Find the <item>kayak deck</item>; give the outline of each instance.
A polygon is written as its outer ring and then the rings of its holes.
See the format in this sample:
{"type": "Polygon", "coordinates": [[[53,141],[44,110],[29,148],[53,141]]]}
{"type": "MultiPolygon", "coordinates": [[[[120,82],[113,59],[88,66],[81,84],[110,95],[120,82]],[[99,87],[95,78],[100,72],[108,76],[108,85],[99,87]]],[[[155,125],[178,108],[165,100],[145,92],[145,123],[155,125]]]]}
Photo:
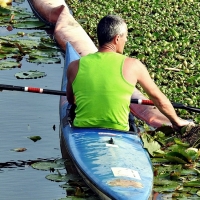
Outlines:
{"type": "Polygon", "coordinates": [[[126,199],[148,199],[151,194],[153,183],[153,177],[151,161],[146,151],[143,147],[140,139],[137,135],[118,131],[102,129],[94,129],[72,128],[68,126],[64,129],[63,134],[68,151],[72,159],[78,170],[82,175],[90,187],[91,185],[96,188],[102,193],[111,199],[125,200],[126,199]]]}

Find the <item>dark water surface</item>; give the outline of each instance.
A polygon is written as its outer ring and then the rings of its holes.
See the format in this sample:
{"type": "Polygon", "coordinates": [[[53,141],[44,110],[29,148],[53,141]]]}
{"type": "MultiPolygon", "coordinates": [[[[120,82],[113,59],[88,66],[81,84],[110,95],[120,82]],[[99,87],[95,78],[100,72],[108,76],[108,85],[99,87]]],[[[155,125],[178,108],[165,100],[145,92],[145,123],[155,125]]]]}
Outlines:
{"type": "MultiPolygon", "coordinates": [[[[61,157],[59,141],[59,96],[11,91],[4,91],[0,93],[0,200],[8,200],[12,199],[19,200],[25,199],[30,200],[49,200],[64,198],[66,195],[65,191],[59,186],[61,183],[51,182],[44,177],[51,173],[48,171],[41,171],[33,169],[30,165],[33,161],[48,160],[53,160],[61,157]],[[43,139],[35,142],[26,137],[38,135],[43,139]],[[23,152],[16,152],[11,150],[16,148],[26,148],[27,150],[23,152]],[[56,127],[55,131],[52,129],[54,124],[56,127]]],[[[33,63],[27,63],[25,57],[21,62],[23,67],[10,70],[0,70],[0,84],[5,84],[23,86],[29,86],[40,87],[50,89],[60,90],[61,81],[63,70],[64,60],[61,55],[61,64],[42,64],[38,65],[33,63]],[[22,71],[28,71],[30,70],[36,70],[44,72],[48,75],[45,78],[24,80],[15,78],[15,73],[22,71]]],[[[11,34],[14,34],[19,31],[30,32],[34,32],[35,30],[28,31],[26,30],[14,30],[9,33],[5,27],[0,27],[0,36],[11,34]]],[[[19,6],[28,8],[29,11],[30,9],[29,5],[26,0],[24,3],[19,5],[19,6]]]]}

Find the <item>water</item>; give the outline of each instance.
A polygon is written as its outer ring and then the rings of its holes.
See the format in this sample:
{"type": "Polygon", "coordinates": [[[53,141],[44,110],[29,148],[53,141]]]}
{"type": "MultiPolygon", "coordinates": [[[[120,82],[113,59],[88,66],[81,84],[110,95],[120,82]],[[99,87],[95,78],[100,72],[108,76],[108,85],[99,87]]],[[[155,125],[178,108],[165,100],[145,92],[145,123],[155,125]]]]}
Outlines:
{"type": "MultiPolygon", "coordinates": [[[[66,197],[66,192],[59,186],[61,183],[52,182],[44,178],[51,172],[47,171],[41,171],[33,169],[30,164],[36,161],[45,160],[53,160],[61,157],[59,141],[59,96],[40,94],[29,93],[14,91],[4,91],[0,93],[0,200],[7,200],[11,199],[20,200],[41,200],[59,199],[66,197]],[[27,137],[39,135],[42,139],[36,142],[34,142],[27,137]],[[16,152],[12,150],[16,148],[26,148],[27,150],[23,152],[16,152]],[[54,124],[56,128],[54,132],[53,127],[54,124]]],[[[64,60],[61,55],[61,64],[42,64],[38,65],[33,63],[27,63],[25,57],[21,62],[23,67],[10,70],[6,70],[0,71],[0,84],[4,84],[24,86],[29,86],[40,87],[48,89],[60,90],[61,81],[63,70],[64,60]],[[15,73],[22,71],[28,71],[30,70],[37,70],[47,73],[46,77],[38,79],[21,80],[14,77],[15,73]]],[[[25,30],[14,30],[9,33],[5,27],[0,27],[0,36],[11,34],[14,34],[19,31],[29,32],[33,32],[34,30],[29,31],[25,30]]],[[[29,5],[26,1],[22,4],[18,4],[22,7],[30,9],[29,5]]]]}

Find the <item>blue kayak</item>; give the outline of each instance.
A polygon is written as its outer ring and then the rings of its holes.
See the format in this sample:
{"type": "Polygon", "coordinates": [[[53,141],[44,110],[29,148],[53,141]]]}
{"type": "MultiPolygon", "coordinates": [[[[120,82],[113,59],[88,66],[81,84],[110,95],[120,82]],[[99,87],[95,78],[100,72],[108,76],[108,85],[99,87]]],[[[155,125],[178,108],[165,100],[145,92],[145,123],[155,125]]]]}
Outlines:
{"type": "MultiPolygon", "coordinates": [[[[89,187],[98,194],[100,198],[105,200],[109,199],[116,200],[146,200],[151,197],[153,184],[153,173],[151,161],[147,151],[143,148],[143,144],[140,138],[133,132],[118,131],[110,129],[92,128],[76,128],[72,126],[69,120],[68,114],[70,106],[67,101],[65,96],[60,97],[60,111],[61,133],[61,137],[64,141],[62,147],[67,151],[77,170],[80,175],[89,187]]],[[[62,91],[66,91],[66,86],[67,82],[66,71],[69,63],[80,58],[79,54],[73,48],[70,43],[67,43],[66,48],[65,64],[63,74],[62,85],[61,87],[62,91]]]]}

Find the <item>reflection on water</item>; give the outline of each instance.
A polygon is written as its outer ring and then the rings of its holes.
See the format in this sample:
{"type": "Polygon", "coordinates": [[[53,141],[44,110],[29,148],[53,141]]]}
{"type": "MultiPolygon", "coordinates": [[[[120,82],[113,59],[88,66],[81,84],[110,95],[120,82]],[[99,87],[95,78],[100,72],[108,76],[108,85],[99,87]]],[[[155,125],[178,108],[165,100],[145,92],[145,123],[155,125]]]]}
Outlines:
{"type": "Polygon", "coordinates": [[[33,163],[45,161],[53,161],[56,159],[45,159],[39,158],[36,160],[25,160],[27,161],[22,160],[12,161],[13,160],[3,163],[0,162],[0,170],[2,171],[6,170],[3,168],[10,168],[8,169],[15,168],[25,168],[31,166],[33,163]]]}

